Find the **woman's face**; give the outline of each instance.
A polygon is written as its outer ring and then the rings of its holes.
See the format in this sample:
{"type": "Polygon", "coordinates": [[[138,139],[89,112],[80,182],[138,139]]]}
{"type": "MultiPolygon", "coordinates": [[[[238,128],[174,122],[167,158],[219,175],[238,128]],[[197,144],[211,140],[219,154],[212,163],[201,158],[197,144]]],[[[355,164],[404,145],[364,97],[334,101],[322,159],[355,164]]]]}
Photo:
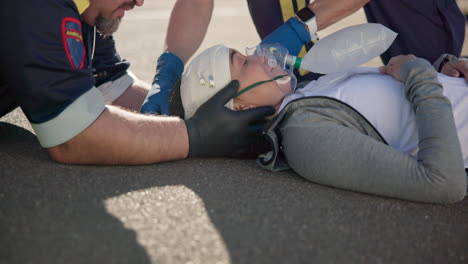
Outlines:
{"type": "Polygon", "coordinates": [[[291,77],[279,65],[274,68],[265,67],[264,57],[252,56],[246,56],[233,49],[230,49],[230,62],[231,80],[238,80],[240,85],[239,91],[255,83],[272,79],[278,76],[287,75],[287,76],[280,79],[262,84],[246,92],[235,98],[235,104],[240,102],[244,105],[247,105],[251,107],[262,106],[279,106],[284,97],[291,92],[291,77]]]}

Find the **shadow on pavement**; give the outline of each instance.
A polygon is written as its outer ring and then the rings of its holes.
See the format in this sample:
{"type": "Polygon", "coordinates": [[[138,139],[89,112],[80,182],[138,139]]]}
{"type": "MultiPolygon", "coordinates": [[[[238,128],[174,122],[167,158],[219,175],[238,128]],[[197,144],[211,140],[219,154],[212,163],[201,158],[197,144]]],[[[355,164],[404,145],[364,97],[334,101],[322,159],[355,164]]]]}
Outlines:
{"type": "Polygon", "coordinates": [[[51,162],[45,150],[40,147],[34,134],[20,127],[0,122],[0,157],[1,163],[0,210],[0,226],[3,230],[0,240],[0,256],[6,256],[6,263],[150,263],[149,258],[145,251],[136,241],[134,231],[126,229],[119,220],[107,213],[102,200],[113,192],[111,184],[101,190],[102,185],[94,185],[103,177],[96,168],[65,166],[51,162]]]}
{"type": "MultiPolygon", "coordinates": [[[[1,168],[0,185],[0,263],[179,263],[150,257],[146,249],[138,241],[135,231],[128,228],[118,219],[108,212],[104,204],[105,200],[131,191],[165,186],[182,185],[190,189],[201,198],[211,221],[225,244],[232,263],[468,263],[468,199],[453,206],[439,206],[413,203],[343,191],[310,183],[289,172],[269,173],[258,168],[252,160],[210,159],[196,159],[150,166],[120,167],[73,166],[52,163],[33,134],[24,128],[0,121],[0,154],[1,168]]],[[[190,215],[186,215],[183,221],[190,221],[190,215]]],[[[216,263],[216,258],[204,263],[216,263]]],[[[184,237],[179,237],[174,241],[183,241],[184,237]]],[[[190,252],[181,253],[190,257],[190,252]]],[[[159,245],[154,245],[156,252],[159,245]]]]}

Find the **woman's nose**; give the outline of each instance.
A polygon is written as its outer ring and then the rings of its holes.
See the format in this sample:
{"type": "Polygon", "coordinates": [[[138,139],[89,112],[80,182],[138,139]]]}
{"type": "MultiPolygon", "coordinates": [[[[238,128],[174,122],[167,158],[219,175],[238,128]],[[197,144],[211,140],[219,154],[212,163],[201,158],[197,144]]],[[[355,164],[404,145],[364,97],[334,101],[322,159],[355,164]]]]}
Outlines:
{"type": "Polygon", "coordinates": [[[261,64],[265,62],[265,56],[261,55],[260,56],[256,54],[253,55],[249,56],[248,55],[247,59],[252,62],[261,63],[261,64]]]}

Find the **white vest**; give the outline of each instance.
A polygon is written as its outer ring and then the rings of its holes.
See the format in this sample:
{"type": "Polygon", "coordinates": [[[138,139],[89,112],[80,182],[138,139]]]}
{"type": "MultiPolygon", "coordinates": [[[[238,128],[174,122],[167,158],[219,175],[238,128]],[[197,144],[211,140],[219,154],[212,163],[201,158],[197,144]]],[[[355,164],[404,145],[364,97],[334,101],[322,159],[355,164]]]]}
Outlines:
{"type": "MultiPolygon", "coordinates": [[[[281,109],[290,101],[298,98],[310,96],[324,96],[337,99],[350,105],[364,116],[382,135],[389,145],[402,152],[415,156],[418,151],[418,135],[414,113],[404,93],[403,83],[390,76],[379,73],[377,68],[369,68],[359,67],[347,72],[329,74],[311,82],[302,89],[298,89],[295,94],[287,96],[282,102],[281,109]]],[[[456,127],[462,150],[465,167],[468,168],[468,85],[464,78],[453,78],[439,73],[438,78],[444,88],[444,94],[452,104],[456,127]]]]}

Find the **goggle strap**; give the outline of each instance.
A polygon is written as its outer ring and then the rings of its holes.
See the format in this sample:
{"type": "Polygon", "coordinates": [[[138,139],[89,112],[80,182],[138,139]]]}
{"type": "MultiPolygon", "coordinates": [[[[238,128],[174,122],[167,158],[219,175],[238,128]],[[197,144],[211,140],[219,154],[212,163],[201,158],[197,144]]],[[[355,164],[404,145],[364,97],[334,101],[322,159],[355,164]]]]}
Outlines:
{"type": "Polygon", "coordinates": [[[289,76],[287,75],[281,75],[272,79],[258,82],[251,85],[247,87],[236,93],[233,97],[233,98],[237,97],[250,90],[262,84],[270,82],[275,81],[284,77],[289,76]]]}

